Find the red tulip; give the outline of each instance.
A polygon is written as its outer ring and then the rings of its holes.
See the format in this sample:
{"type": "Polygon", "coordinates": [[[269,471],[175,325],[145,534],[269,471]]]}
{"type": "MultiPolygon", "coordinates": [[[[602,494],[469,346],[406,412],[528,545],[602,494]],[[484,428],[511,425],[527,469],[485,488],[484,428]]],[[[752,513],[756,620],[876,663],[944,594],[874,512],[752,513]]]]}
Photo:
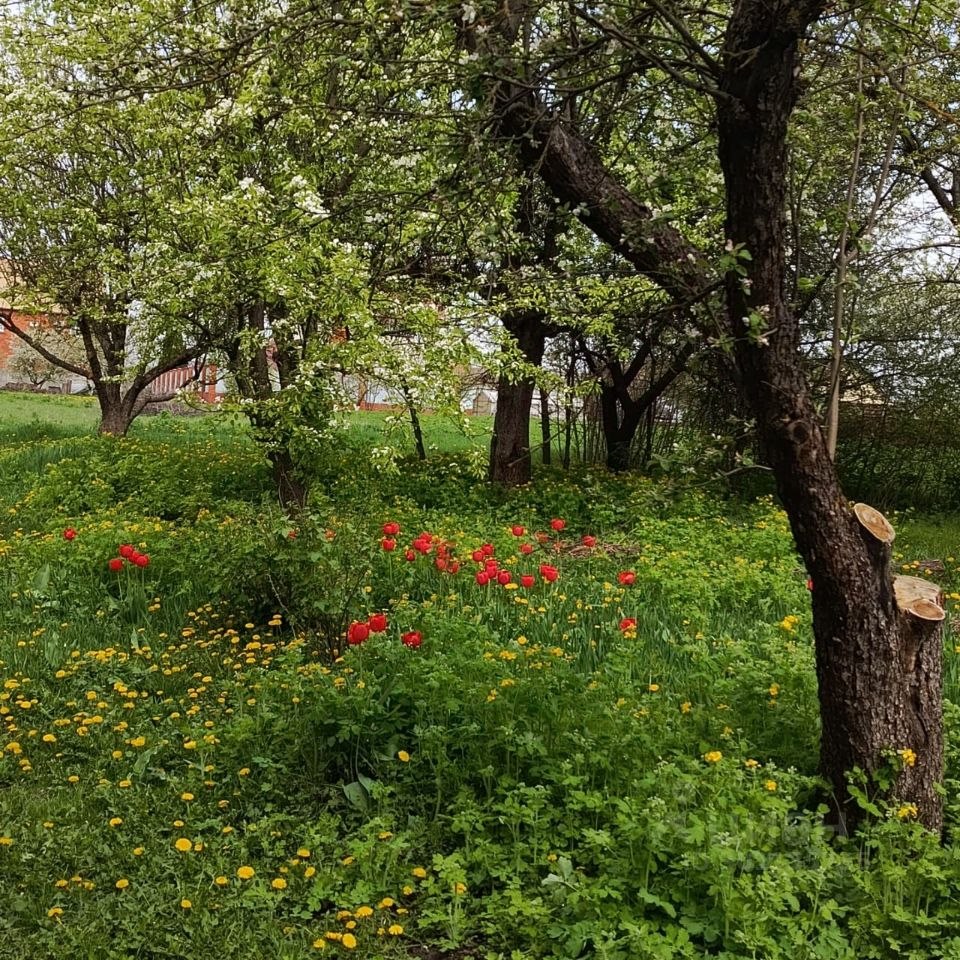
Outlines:
{"type": "Polygon", "coordinates": [[[405,552],[404,556],[408,562],[412,562],[416,560],[416,554],[413,550],[408,548],[405,552]]]}
{"type": "Polygon", "coordinates": [[[582,542],[585,547],[591,548],[595,547],[597,541],[595,536],[589,535],[584,535],[582,538],[582,542]]]}
{"type": "Polygon", "coordinates": [[[396,540],[386,537],[381,540],[381,548],[387,552],[391,552],[395,550],[397,545],[396,540]]]}
{"type": "Polygon", "coordinates": [[[522,537],[525,533],[525,528],[520,525],[513,525],[511,528],[511,533],[516,537],[522,537]]]}
{"type": "Polygon", "coordinates": [[[370,631],[369,626],[365,623],[355,622],[351,623],[347,633],[348,643],[351,645],[360,645],[368,639],[370,631]]]}
{"type": "Polygon", "coordinates": [[[476,583],[479,585],[484,586],[488,584],[490,577],[485,571],[478,571],[475,576],[476,583]]]}
{"type": "Polygon", "coordinates": [[[381,613],[375,613],[369,617],[368,624],[370,632],[375,633],[383,633],[387,628],[387,618],[385,614],[381,613]]]}
{"type": "Polygon", "coordinates": [[[136,552],[135,548],[131,545],[125,544],[120,546],[118,552],[120,557],[127,559],[132,559],[136,552]]]}
{"type": "Polygon", "coordinates": [[[487,543],[481,546],[481,550],[484,557],[489,557],[493,556],[494,552],[494,548],[492,544],[487,543]]]}
{"type": "Polygon", "coordinates": [[[416,649],[420,647],[422,643],[422,634],[418,631],[411,631],[403,634],[401,638],[403,644],[409,648],[416,649]]]}
{"type": "Polygon", "coordinates": [[[424,555],[431,550],[432,542],[431,538],[427,535],[422,535],[414,540],[412,544],[413,548],[424,555]]]}
{"type": "Polygon", "coordinates": [[[550,525],[553,530],[557,532],[561,531],[565,528],[566,524],[565,520],[559,518],[551,519],[550,525]]]}
{"type": "Polygon", "coordinates": [[[123,567],[124,563],[123,559],[119,557],[111,558],[108,564],[110,570],[114,572],[119,572],[123,567]]]}
{"type": "Polygon", "coordinates": [[[391,521],[383,524],[382,531],[385,536],[390,537],[395,537],[400,531],[400,525],[395,522],[391,521]]]}
{"type": "Polygon", "coordinates": [[[472,552],[471,557],[475,562],[479,563],[483,562],[484,556],[482,549],[477,549],[472,552]]]}
{"type": "Polygon", "coordinates": [[[620,621],[619,627],[621,631],[633,630],[636,629],[637,623],[636,618],[625,618],[620,621]]]}
{"type": "Polygon", "coordinates": [[[67,528],[63,531],[63,538],[68,541],[72,541],[76,538],[77,534],[76,530],[73,527],[67,528]]]}
{"type": "Polygon", "coordinates": [[[497,581],[500,585],[504,586],[511,582],[512,576],[509,570],[501,570],[497,575],[497,581]]]}
{"type": "Polygon", "coordinates": [[[450,562],[448,569],[451,574],[455,574],[459,572],[460,564],[458,560],[454,560],[450,562]]]}
{"type": "Polygon", "coordinates": [[[520,552],[525,555],[530,555],[533,551],[533,545],[529,543],[525,543],[520,546],[520,552]]]}
{"type": "Polygon", "coordinates": [[[531,574],[523,574],[520,579],[521,585],[525,588],[530,588],[534,586],[535,582],[535,576],[531,574]]]}
{"type": "Polygon", "coordinates": [[[435,559],[435,566],[438,571],[443,571],[447,568],[448,562],[445,557],[441,556],[437,556],[435,559]]]}
{"type": "Polygon", "coordinates": [[[630,585],[634,584],[636,577],[635,573],[632,571],[621,571],[618,575],[618,582],[622,585],[630,585]]]}
{"type": "Polygon", "coordinates": [[[133,561],[137,567],[144,568],[148,566],[150,561],[149,556],[144,554],[137,554],[133,559],[133,561]]]}
{"type": "Polygon", "coordinates": [[[552,583],[558,579],[558,569],[554,566],[546,564],[541,564],[539,570],[541,577],[546,581],[552,583]]]}

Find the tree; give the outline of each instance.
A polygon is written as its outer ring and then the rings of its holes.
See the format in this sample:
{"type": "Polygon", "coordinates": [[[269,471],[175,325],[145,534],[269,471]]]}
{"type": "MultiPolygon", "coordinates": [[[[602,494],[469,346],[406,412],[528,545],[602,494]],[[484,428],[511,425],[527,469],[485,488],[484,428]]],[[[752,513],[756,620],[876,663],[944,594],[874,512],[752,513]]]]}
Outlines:
{"type": "MultiPolygon", "coordinates": [[[[813,578],[814,625],[822,725],[821,769],[833,788],[832,819],[845,830],[864,816],[848,787],[847,774],[856,768],[880,780],[893,759],[895,794],[918,805],[922,821],[934,829],[942,823],[942,803],[936,789],[943,772],[939,641],[936,635],[913,635],[910,612],[897,607],[885,544],[860,525],[844,499],[802,368],[798,321],[785,295],[785,193],[789,123],[800,89],[802,43],[827,10],[822,0],[788,4],[741,0],[708,40],[697,36],[692,16],[682,8],[650,6],[631,19],[620,10],[594,9],[588,18],[602,37],[614,35],[649,69],[658,68],[702,90],[712,101],[717,131],[717,154],[724,178],[726,252],[718,261],[723,281],[723,315],[716,327],[700,315],[699,329],[733,351],[740,389],[756,422],[764,454],[771,467],[800,552],[813,578]],[[909,750],[915,765],[897,763],[897,750],[909,750]],[[903,647],[916,651],[905,661],[903,647]]],[[[657,221],[653,209],[627,191],[576,127],[556,110],[548,77],[541,75],[539,87],[518,83],[503,68],[503,49],[494,45],[499,67],[493,67],[492,103],[501,134],[512,138],[524,163],[605,242],[682,306],[703,302],[714,282],[707,257],[672,224],[657,221]]],[[[513,43],[521,18],[532,15],[531,3],[506,4],[485,28],[502,43],[513,43]]]]}

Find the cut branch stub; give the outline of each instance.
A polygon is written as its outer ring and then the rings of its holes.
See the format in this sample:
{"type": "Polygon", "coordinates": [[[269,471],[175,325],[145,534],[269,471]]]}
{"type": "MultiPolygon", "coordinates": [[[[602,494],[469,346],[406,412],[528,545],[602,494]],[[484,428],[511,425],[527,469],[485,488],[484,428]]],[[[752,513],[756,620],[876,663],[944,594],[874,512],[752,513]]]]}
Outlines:
{"type": "Polygon", "coordinates": [[[904,611],[915,618],[933,623],[943,621],[946,615],[944,609],[934,602],[924,599],[918,599],[909,604],[904,611]]]}
{"type": "Polygon", "coordinates": [[[894,594],[898,608],[904,612],[912,612],[915,606],[920,605],[920,609],[930,611],[931,606],[937,608],[940,612],[941,616],[932,616],[928,615],[921,618],[940,620],[944,618],[944,597],[941,588],[933,582],[917,577],[905,575],[894,576],[894,594]]]}
{"type": "Polygon", "coordinates": [[[895,540],[895,530],[884,515],[874,508],[864,503],[856,503],[852,508],[862,528],[870,534],[879,543],[889,546],[895,540]]]}

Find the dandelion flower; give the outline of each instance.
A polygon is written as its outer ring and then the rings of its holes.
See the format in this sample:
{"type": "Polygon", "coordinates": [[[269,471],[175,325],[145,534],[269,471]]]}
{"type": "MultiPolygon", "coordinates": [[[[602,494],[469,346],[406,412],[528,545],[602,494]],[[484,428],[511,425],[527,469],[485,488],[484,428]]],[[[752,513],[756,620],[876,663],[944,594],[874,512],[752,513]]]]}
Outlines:
{"type": "Polygon", "coordinates": [[[193,848],[193,842],[187,838],[183,837],[179,837],[174,844],[175,848],[180,852],[190,852],[193,848]]]}
{"type": "Polygon", "coordinates": [[[240,879],[245,880],[253,878],[255,874],[255,869],[248,865],[243,865],[237,868],[236,874],[240,879]]]}

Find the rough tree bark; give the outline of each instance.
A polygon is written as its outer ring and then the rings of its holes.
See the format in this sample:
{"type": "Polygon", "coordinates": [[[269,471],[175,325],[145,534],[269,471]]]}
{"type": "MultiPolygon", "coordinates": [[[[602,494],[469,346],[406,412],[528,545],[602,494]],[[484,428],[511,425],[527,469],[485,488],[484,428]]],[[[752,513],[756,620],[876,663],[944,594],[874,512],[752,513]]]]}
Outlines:
{"type": "MultiPolygon", "coordinates": [[[[942,801],[934,788],[942,775],[941,696],[936,665],[941,652],[935,642],[922,656],[909,654],[887,562],[865,536],[842,493],[800,363],[798,323],[784,296],[784,217],[787,131],[798,90],[800,41],[827,8],[827,0],[738,0],[731,14],[720,61],[713,64],[720,161],[726,182],[726,237],[750,252],[746,278],[732,272],[724,279],[727,333],[732,338],[741,390],[751,410],[800,552],[814,581],[813,614],[822,727],[820,769],[832,787],[832,818],[840,830],[850,830],[865,816],[848,791],[846,773],[857,767],[869,777],[882,771],[901,749],[917,759],[901,768],[891,791],[901,801],[917,804],[919,819],[934,831],[942,826],[942,801]],[[756,314],[766,323],[761,337],[748,337],[744,320],[756,314]]],[[[547,114],[530,87],[501,83],[496,96],[499,129],[514,138],[523,161],[543,178],[557,198],[570,204],[589,228],[685,307],[698,301],[709,292],[712,281],[701,254],[670,224],[655,222],[651,208],[634,198],[612,175],[576,129],[547,114]]]]}
{"type": "MultiPolygon", "coordinates": [[[[528,483],[532,474],[530,438],[530,415],[535,386],[533,379],[504,373],[499,377],[497,403],[492,434],[489,467],[489,480],[507,487],[528,483]]],[[[544,354],[546,338],[546,327],[541,312],[533,310],[509,311],[503,318],[504,326],[514,338],[525,362],[534,366],[540,366],[544,354]]]]}

